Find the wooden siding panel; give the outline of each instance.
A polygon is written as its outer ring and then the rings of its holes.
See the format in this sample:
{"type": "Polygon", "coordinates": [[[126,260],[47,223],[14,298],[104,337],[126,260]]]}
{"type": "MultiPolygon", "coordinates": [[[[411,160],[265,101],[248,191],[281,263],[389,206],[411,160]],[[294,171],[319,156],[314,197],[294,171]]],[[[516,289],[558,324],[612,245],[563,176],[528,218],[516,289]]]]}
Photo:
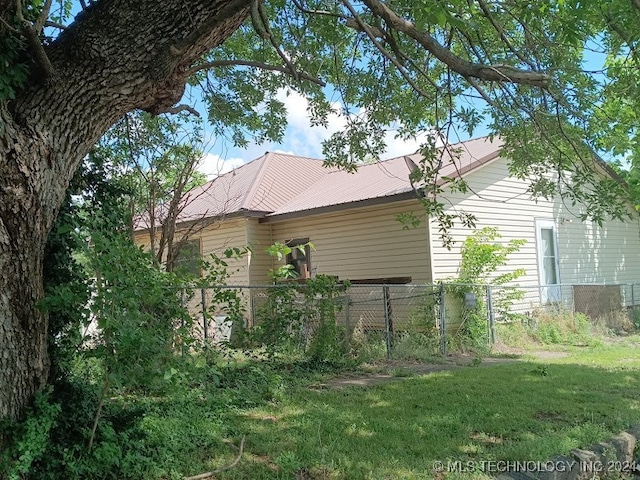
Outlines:
{"type": "Polygon", "coordinates": [[[395,219],[398,213],[412,211],[420,214],[420,207],[416,201],[388,205],[355,209],[336,213],[310,216],[306,218],[289,220],[272,224],[273,240],[283,242],[295,238],[309,238],[316,248],[311,254],[311,264],[312,274],[320,274],[336,275],[341,279],[364,279],[390,277],[412,277],[412,283],[423,283],[431,281],[427,229],[426,223],[415,229],[403,230],[401,224],[395,219]]]}
{"type": "Polygon", "coordinates": [[[251,247],[251,252],[249,260],[249,284],[256,285],[265,284],[269,282],[268,271],[273,268],[273,259],[265,253],[265,249],[272,245],[274,242],[272,238],[271,228],[271,224],[265,223],[259,223],[258,218],[249,218],[247,221],[247,233],[248,243],[251,247]]]}
{"type": "MultiPolygon", "coordinates": [[[[584,283],[619,283],[640,281],[640,230],[637,217],[632,222],[608,221],[602,228],[590,222],[581,222],[578,217],[583,210],[581,206],[567,208],[559,198],[548,200],[543,199],[533,200],[527,195],[528,182],[510,177],[506,159],[499,159],[466,177],[471,192],[465,194],[458,193],[446,195],[452,206],[448,210],[452,213],[460,210],[475,214],[477,218],[476,227],[497,226],[505,243],[511,239],[525,239],[528,243],[517,253],[512,255],[510,264],[499,273],[523,267],[527,275],[517,282],[523,285],[535,285],[539,283],[536,244],[535,219],[554,219],[556,226],[560,267],[560,281],[567,284],[584,283]],[[564,218],[571,219],[571,222],[562,222],[564,218]]],[[[472,232],[459,226],[452,229],[451,233],[457,244],[449,251],[443,248],[437,238],[432,239],[434,278],[438,280],[456,276],[459,268],[461,243],[472,232]]],[[[432,225],[432,231],[437,231],[437,227],[432,225]]]]}

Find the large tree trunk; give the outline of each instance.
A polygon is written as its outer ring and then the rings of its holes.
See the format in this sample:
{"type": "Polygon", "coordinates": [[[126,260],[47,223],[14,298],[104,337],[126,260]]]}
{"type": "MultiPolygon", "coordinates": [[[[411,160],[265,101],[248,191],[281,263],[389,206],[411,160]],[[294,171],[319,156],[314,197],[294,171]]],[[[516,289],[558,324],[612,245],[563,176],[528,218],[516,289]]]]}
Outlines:
{"type": "Polygon", "coordinates": [[[47,319],[36,307],[43,294],[42,265],[44,246],[69,182],[84,156],[105,131],[126,112],[139,108],[158,113],[165,111],[181,99],[186,79],[185,70],[205,52],[218,45],[236,30],[248,14],[249,0],[187,0],[158,2],[154,0],[102,0],[89,7],[46,51],[57,77],[45,83],[35,70],[24,90],[10,103],[0,103],[0,419],[18,417],[31,398],[47,381],[48,359],[46,348],[47,319]]]}
{"type": "Polygon", "coordinates": [[[0,141],[0,253],[0,417],[14,417],[19,414],[28,398],[46,382],[48,369],[46,320],[36,306],[43,293],[42,276],[42,265],[44,246],[50,220],[55,214],[55,205],[59,200],[58,195],[47,196],[43,189],[46,182],[41,169],[30,169],[28,160],[47,157],[46,146],[36,135],[31,136],[16,129],[7,116],[4,108],[0,112],[0,119],[5,129],[0,141]]]}

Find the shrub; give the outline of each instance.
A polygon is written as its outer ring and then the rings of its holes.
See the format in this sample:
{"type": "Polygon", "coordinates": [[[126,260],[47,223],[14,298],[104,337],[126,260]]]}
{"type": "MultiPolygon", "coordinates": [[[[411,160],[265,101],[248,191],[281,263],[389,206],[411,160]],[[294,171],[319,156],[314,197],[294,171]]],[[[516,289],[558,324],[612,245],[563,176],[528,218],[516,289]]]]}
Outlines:
{"type": "Polygon", "coordinates": [[[598,342],[593,323],[587,316],[581,313],[574,313],[567,310],[549,310],[540,309],[532,313],[530,317],[523,318],[507,323],[500,324],[497,326],[501,342],[508,345],[517,346],[523,346],[533,343],[548,345],[580,345],[587,344],[591,345],[598,342]]]}
{"type": "MultiPolygon", "coordinates": [[[[496,227],[486,227],[467,237],[461,248],[461,261],[458,278],[451,280],[446,289],[462,304],[460,328],[449,339],[449,344],[454,348],[463,350],[484,351],[488,350],[490,341],[489,335],[487,306],[485,301],[487,285],[500,286],[514,281],[525,273],[524,269],[518,269],[497,275],[498,269],[506,265],[510,255],[519,251],[525,240],[511,240],[505,244],[499,241],[502,238],[496,227]],[[476,307],[468,307],[463,303],[466,293],[474,293],[476,300],[476,307]]],[[[493,314],[503,319],[509,319],[513,302],[523,297],[523,292],[516,288],[505,288],[497,291],[492,297],[493,314]]]]}

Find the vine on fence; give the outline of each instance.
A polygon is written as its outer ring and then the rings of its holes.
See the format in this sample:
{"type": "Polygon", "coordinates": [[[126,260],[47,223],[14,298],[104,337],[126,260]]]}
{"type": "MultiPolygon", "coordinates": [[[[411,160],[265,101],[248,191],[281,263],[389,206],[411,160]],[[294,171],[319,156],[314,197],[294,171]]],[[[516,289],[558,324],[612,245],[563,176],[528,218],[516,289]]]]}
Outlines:
{"type": "Polygon", "coordinates": [[[206,310],[206,316],[211,318],[223,314],[225,318],[224,322],[229,324],[231,331],[229,341],[232,345],[241,347],[247,345],[247,335],[244,317],[244,304],[243,299],[238,289],[228,288],[229,280],[233,272],[229,272],[229,260],[239,261],[250,251],[248,247],[241,248],[233,247],[225,250],[221,256],[211,252],[208,260],[201,261],[202,269],[207,273],[195,284],[201,288],[211,289],[212,295],[208,301],[209,305],[206,310]]]}
{"type": "MultiPolygon", "coordinates": [[[[461,247],[461,260],[458,277],[447,281],[452,285],[449,290],[463,303],[462,311],[461,326],[454,338],[454,342],[459,342],[461,348],[486,349],[489,344],[488,317],[486,298],[487,286],[502,286],[515,280],[525,274],[525,270],[521,268],[497,274],[500,268],[506,266],[510,255],[517,253],[527,240],[513,239],[506,243],[500,242],[501,236],[496,227],[485,227],[466,238],[461,247]],[[464,301],[465,295],[470,293],[476,297],[475,306],[467,306],[464,301]]],[[[492,309],[502,318],[508,318],[514,301],[523,298],[523,291],[516,287],[501,289],[492,296],[492,309]]]]}

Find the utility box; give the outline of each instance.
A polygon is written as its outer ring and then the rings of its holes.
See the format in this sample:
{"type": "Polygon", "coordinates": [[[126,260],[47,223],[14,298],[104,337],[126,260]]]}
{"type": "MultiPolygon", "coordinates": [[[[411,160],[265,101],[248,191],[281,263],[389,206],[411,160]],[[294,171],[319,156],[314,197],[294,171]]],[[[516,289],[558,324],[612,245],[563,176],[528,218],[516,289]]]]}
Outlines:
{"type": "Polygon", "coordinates": [[[474,292],[469,292],[464,294],[464,304],[466,308],[472,309],[477,307],[477,298],[474,292]]]}

